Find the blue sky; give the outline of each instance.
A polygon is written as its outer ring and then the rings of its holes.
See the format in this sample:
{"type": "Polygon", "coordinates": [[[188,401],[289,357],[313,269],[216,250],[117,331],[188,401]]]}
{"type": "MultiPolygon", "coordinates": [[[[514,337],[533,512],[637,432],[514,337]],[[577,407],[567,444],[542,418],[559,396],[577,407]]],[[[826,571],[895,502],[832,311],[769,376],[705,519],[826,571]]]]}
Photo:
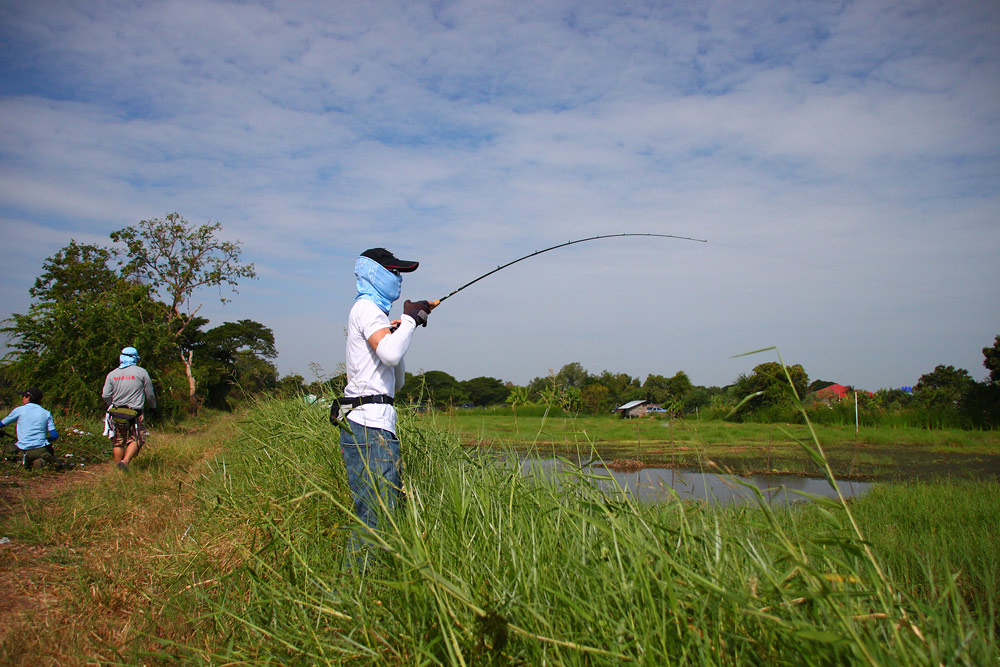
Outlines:
{"type": "Polygon", "coordinates": [[[343,327],[353,296],[353,258],[367,247],[383,246],[422,266],[404,279],[403,297],[434,299],[506,261],[554,244],[597,234],[651,232],[706,238],[710,242],[621,238],[574,245],[519,263],[454,296],[435,311],[406,356],[409,371],[441,369],[463,380],[483,374],[522,384],[570,362],[640,377],[684,370],[697,385],[724,385],[775,355],[733,358],[743,352],[776,345],[787,363],[802,363],[810,376],[870,389],[909,385],[941,363],[985,377],[981,351],[1000,331],[1000,6],[995,2],[420,2],[248,1],[78,2],[1,0],[0,5],[0,318],[29,308],[28,291],[44,260],[71,240],[107,244],[112,230],[175,211],[194,223],[218,221],[260,273],[223,307],[211,289],[195,295],[213,324],[250,317],[274,329],[281,373],[335,372],[344,357],[343,327]]]}

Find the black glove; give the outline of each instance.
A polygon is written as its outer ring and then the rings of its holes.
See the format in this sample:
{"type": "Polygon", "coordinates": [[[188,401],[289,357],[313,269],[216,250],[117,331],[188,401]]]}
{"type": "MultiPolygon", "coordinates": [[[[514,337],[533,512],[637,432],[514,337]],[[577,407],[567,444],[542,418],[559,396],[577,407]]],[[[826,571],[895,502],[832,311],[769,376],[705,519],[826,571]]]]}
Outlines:
{"type": "Polygon", "coordinates": [[[403,313],[413,318],[416,324],[426,327],[427,323],[427,319],[431,310],[429,302],[425,300],[414,302],[406,300],[403,306],[403,313]]]}

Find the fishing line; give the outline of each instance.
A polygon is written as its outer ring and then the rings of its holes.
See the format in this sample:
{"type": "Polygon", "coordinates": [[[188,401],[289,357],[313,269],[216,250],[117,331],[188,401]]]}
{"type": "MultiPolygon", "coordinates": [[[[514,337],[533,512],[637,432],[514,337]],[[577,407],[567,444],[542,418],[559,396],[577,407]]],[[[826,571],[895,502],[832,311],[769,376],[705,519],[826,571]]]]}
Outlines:
{"type": "Polygon", "coordinates": [[[569,241],[536,251],[499,266],[459,287],[440,299],[429,303],[432,309],[436,307],[445,300],[481,280],[505,268],[522,261],[553,250],[575,244],[602,239],[621,237],[633,237],[637,236],[666,238],[706,243],[708,240],[668,234],[646,233],[619,233],[615,234],[600,235],[569,241]]]}
{"type": "Polygon", "coordinates": [[[957,293],[950,293],[929,289],[912,284],[890,280],[874,274],[856,270],[809,262],[796,257],[784,256],[756,249],[748,249],[744,247],[723,242],[715,245],[716,250],[720,248],[734,250],[742,255],[754,258],[764,257],[781,262],[819,270],[835,274],[840,278],[849,277],[856,280],[864,281],[868,284],[877,283],[902,290],[919,293],[934,297],[956,301],[962,301],[972,305],[992,307],[996,304],[957,293]]]}

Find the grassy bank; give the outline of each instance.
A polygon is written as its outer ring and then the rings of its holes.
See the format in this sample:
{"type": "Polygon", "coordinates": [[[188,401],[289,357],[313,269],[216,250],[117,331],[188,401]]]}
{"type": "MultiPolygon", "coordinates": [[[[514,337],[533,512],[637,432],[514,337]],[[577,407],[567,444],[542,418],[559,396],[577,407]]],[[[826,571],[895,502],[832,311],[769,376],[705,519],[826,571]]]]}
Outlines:
{"type": "Polygon", "coordinates": [[[130,476],[94,473],[96,479],[5,520],[3,529],[26,554],[38,549],[43,562],[30,580],[55,595],[42,610],[22,610],[0,646],[5,664],[147,663],[154,664],[614,664],[907,663],[989,664],[997,661],[1000,483],[880,485],[848,506],[830,502],[776,509],[669,503],[654,507],[603,497],[586,481],[568,479],[558,490],[508,471],[429,420],[406,417],[401,424],[408,501],[373,539],[372,565],[364,576],[341,573],[342,527],[351,523],[336,433],[322,409],[292,401],[263,403],[234,424],[220,420],[199,434],[165,436],[130,476]]]}
{"type": "Polygon", "coordinates": [[[253,413],[205,492],[245,536],[242,563],[219,587],[196,590],[221,642],[172,648],[184,659],[206,662],[325,663],[344,661],[461,664],[489,662],[536,664],[663,664],[692,661],[720,664],[775,662],[817,663],[990,662],[997,660],[996,571],[1000,490],[996,484],[891,486],[856,502],[857,530],[845,505],[829,503],[784,509],[715,508],[677,503],[645,508],[624,500],[608,501],[585,482],[565,484],[559,491],[527,480],[462,447],[459,438],[422,421],[403,423],[408,502],[379,536],[372,536],[374,564],[364,577],[340,574],[341,525],[349,520],[339,453],[320,409],[303,415],[295,404],[270,404],[253,413]],[[888,533],[884,522],[903,513],[908,517],[888,533]]]}

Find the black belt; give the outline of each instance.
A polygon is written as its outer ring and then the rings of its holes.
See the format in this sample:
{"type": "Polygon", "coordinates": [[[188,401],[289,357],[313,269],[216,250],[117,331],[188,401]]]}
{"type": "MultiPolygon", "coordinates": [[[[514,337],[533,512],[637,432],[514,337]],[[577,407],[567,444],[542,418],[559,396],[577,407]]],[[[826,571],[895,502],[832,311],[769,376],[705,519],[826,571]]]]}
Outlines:
{"type": "Polygon", "coordinates": [[[339,405],[349,405],[353,408],[357,408],[361,405],[368,404],[381,404],[394,405],[394,397],[383,394],[381,395],[375,395],[356,397],[343,397],[338,399],[339,405]]]}

